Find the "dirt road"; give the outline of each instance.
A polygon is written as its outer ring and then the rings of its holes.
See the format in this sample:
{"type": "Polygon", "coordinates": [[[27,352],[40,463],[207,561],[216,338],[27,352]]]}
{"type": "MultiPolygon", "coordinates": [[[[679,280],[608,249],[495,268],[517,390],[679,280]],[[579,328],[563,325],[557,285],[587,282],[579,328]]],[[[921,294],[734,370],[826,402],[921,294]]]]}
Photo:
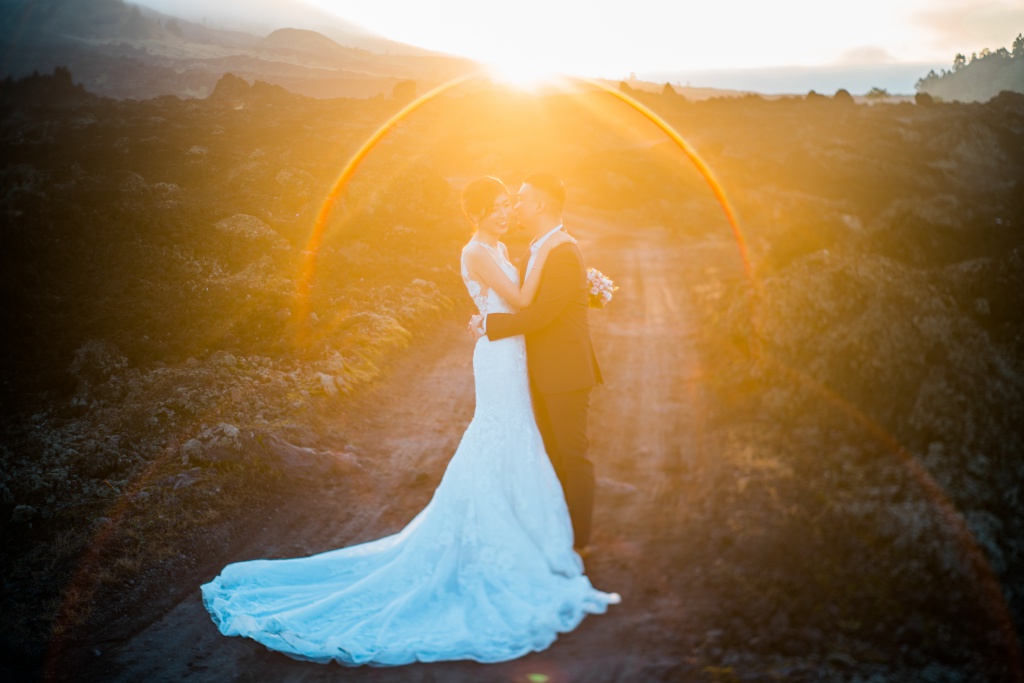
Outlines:
{"type": "Polygon", "coordinates": [[[340,417],[346,437],[359,448],[367,469],[356,482],[339,482],[279,510],[249,541],[211,561],[212,574],[182,578],[180,601],[162,613],[139,619],[140,628],[131,639],[97,643],[95,661],[82,672],[85,680],[122,681],[442,681],[615,681],[678,680],[693,671],[700,634],[696,618],[714,607],[712,597],[688,587],[684,577],[695,568],[679,565],[686,552],[666,536],[687,506],[686,490],[678,475],[691,465],[701,445],[701,368],[691,344],[686,291],[714,261],[730,262],[728,244],[706,242],[685,246],[658,231],[642,231],[630,236],[581,217],[575,222],[590,264],[600,268],[621,287],[610,307],[591,316],[594,336],[606,375],[606,386],[594,392],[590,434],[598,478],[595,543],[598,551],[587,561],[587,572],[596,588],[620,593],[624,601],[604,615],[588,617],[575,632],[562,636],[549,650],[506,663],[490,665],[462,662],[416,665],[395,669],[353,668],[297,662],[246,639],[221,637],[201,604],[198,587],[226,563],[243,559],[305,555],[386,535],[402,527],[427,502],[473,413],[471,345],[460,324],[448,324],[418,341],[358,403],[352,417],[340,417]]]}

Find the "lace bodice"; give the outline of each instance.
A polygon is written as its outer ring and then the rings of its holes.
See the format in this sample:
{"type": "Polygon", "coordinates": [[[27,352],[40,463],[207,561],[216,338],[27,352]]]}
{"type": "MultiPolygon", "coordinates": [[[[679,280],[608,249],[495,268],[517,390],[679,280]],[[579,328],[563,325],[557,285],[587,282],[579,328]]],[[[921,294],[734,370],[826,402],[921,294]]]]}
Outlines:
{"type": "Polygon", "coordinates": [[[473,240],[463,248],[461,260],[461,275],[469,293],[481,314],[498,313],[511,313],[517,310],[507,302],[495,291],[486,285],[471,278],[466,264],[466,249],[478,245],[488,251],[513,284],[519,287],[519,275],[517,269],[509,260],[507,250],[504,244],[499,242],[497,248],[473,240]]]}

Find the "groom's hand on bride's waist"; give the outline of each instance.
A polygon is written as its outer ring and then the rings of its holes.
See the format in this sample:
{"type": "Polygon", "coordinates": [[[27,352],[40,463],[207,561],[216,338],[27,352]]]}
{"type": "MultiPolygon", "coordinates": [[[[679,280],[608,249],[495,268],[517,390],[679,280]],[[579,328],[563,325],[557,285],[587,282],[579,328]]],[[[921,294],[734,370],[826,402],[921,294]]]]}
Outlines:
{"type": "Polygon", "coordinates": [[[468,327],[470,333],[474,340],[475,341],[486,335],[486,316],[477,314],[471,317],[468,327]]]}

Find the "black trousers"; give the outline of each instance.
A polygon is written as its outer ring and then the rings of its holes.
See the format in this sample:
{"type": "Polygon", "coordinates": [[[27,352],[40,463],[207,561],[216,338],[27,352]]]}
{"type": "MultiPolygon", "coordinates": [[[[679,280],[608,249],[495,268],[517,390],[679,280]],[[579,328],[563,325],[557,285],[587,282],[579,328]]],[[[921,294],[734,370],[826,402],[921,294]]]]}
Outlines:
{"type": "Polygon", "coordinates": [[[595,482],[593,463],[587,458],[588,442],[587,434],[590,388],[572,392],[545,394],[533,389],[532,394],[534,409],[539,429],[549,458],[562,485],[572,522],[575,547],[587,546],[590,541],[595,482]]]}

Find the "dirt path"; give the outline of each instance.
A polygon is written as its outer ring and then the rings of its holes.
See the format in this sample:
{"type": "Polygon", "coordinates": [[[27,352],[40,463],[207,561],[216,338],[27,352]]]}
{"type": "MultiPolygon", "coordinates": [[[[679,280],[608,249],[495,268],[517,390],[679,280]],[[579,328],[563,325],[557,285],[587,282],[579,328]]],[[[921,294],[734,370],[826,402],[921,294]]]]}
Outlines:
{"type": "MultiPolygon", "coordinates": [[[[689,340],[686,292],[712,258],[728,261],[728,246],[708,243],[684,248],[665,234],[651,231],[631,236],[616,235],[614,229],[580,218],[577,222],[589,261],[614,278],[621,288],[610,308],[592,314],[594,334],[608,384],[594,393],[590,435],[598,476],[595,543],[599,551],[586,563],[595,587],[621,593],[624,602],[605,615],[589,617],[575,632],[563,636],[549,650],[506,663],[486,666],[467,661],[382,669],[351,669],[297,662],[246,639],[221,637],[201,604],[197,585],[213,575],[183,578],[181,599],[126,641],[97,643],[98,656],[83,678],[107,681],[312,681],[331,680],[384,681],[527,681],[530,674],[545,674],[550,681],[612,681],[679,680],[692,670],[700,634],[694,619],[710,605],[710,596],[698,594],[680,581],[679,548],[665,546],[665,533],[687,504],[678,474],[692,463],[700,446],[700,367],[689,340]]],[[[343,430],[368,465],[358,482],[338,482],[278,512],[251,541],[210,562],[214,568],[244,558],[301,556],[394,533],[428,501],[472,414],[471,346],[460,325],[448,324],[417,343],[359,402],[351,417],[339,416],[343,430]]]]}

